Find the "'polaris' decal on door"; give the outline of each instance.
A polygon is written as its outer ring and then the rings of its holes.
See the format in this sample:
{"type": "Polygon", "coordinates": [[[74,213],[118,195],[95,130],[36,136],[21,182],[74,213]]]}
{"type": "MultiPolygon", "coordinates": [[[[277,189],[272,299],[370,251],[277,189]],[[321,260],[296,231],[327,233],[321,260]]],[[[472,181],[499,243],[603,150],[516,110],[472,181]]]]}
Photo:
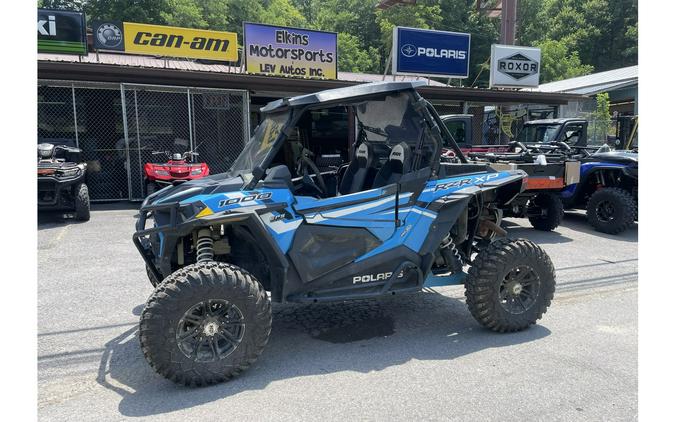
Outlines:
{"type": "MultiPolygon", "coordinates": [[[[371,274],[361,275],[353,277],[353,284],[363,283],[388,280],[391,276],[393,272],[384,272],[386,273],[371,274]]],[[[400,272],[397,278],[403,278],[403,272],[400,272]]]]}

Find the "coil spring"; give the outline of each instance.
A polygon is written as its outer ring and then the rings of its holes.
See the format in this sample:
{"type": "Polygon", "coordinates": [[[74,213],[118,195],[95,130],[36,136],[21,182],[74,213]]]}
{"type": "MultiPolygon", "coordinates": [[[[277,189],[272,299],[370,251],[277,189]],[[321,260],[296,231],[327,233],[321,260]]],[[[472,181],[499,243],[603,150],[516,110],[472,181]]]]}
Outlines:
{"type": "Polygon", "coordinates": [[[442,256],[443,256],[449,268],[453,273],[462,271],[464,263],[461,256],[454,243],[451,237],[447,236],[442,242],[440,247],[442,256]]]}
{"type": "Polygon", "coordinates": [[[199,262],[208,261],[212,261],[214,257],[214,247],[213,249],[214,242],[208,230],[200,230],[197,241],[196,250],[196,261],[199,262]]]}

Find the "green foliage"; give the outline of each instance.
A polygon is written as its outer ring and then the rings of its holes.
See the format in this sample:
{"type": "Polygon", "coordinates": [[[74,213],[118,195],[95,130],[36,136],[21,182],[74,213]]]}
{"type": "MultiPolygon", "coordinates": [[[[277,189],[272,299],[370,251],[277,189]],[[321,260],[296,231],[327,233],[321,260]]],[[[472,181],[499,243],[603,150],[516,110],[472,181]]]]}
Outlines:
{"type": "MultiPolygon", "coordinates": [[[[542,44],[553,40],[564,45],[572,62],[577,62],[572,56],[576,54],[580,63],[591,66],[597,72],[637,64],[637,0],[519,0],[517,37],[520,45],[531,45],[542,44]]],[[[567,77],[566,72],[554,71],[549,73],[554,79],[567,77]]],[[[556,54],[560,57],[561,47],[555,46],[556,54]]],[[[546,70],[545,64],[541,70],[546,70]]],[[[574,63],[570,63],[573,68],[574,63]]]]}
{"type": "Polygon", "coordinates": [[[38,8],[61,9],[68,10],[83,11],[83,5],[86,0],[38,0],[38,8]]]}
{"type": "Polygon", "coordinates": [[[605,142],[609,130],[611,125],[610,103],[609,94],[607,93],[600,93],[596,95],[596,110],[591,115],[591,119],[593,123],[589,125],[591,129],[590,134],[591,139],[596,142],[605,142]]]}
{"type": "Polygon", "coordinates": [[[338,67],[340,71],[368,73],[377,73],[380,60],[380,55],[376,48],[372,47],[366,49],[362,47],[358,38],[348,33],[338,33],[338,67]]]}
{"type": "MultiPolygon", "coordinates": [[[[395,25],[472,33],[469,83],[481,87],[487,86],[489,75],[483,70],[490,53],[490,45],[499,41],[499,18],[490,18],[476,10],[476,2],[471,0],[418,0],[415,5],[397,5],[381,11],[375,7],[379,0],[39,0],[38,4],[43,7],[84,10],[88,19],[113,19],[134,22],[171,25],[238,32],[241,41],[243,21],[302,27],[339,32],[339,70],[381,73],[391,48],[392,29],[395,25]]],[[[539,45],[543,55],[542,78],[543,82],[636,64],[638,32],[637,21],[637,0],[519,0],[517,39],[518,45],[539,45]]],[[[493,5],[498,2],[492,0],[487,2],[493,5]]]]}
{"type": "Polygon", "coordinates": [[[535,45],[541,48],[542,57],[540,82],[543,83],[585,75],[593,72],[593,66],[582,64],[577,51],[570,52],[563,41],[546,40],[541,42],[536,42],[535,45]]]}

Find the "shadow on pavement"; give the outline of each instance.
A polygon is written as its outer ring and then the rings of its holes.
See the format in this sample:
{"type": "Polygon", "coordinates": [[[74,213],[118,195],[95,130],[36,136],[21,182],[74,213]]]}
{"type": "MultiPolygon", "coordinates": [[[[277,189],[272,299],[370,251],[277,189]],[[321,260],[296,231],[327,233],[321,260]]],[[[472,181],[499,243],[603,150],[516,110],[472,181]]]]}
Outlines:
{"type": "MultiPolygon", "coordinates": [[[[514,219],[508,218],[502,221],[502,226],[508,233],[508,237],[522,237],[527,238],[537,243],[543,244],[566,243],[574,240],[559,233],[558,229],[549,232],[536,230],[532,227],[526,219],[514,219]]],[[[638,242],[638,227],[637,223],[626,231],[617,235],[612,235],[596,231],[588,222],[585,214],[576,212],[566,212],[560,227],[571,229],[575,231],[603,238],[621,242],[638,242]]]]}
{"type": "MultiPolygon", "coordinates": [[[[76,224],[85,224],[89,222],[85,221],[76,220],[74,211],[57,211],[46,210],[42,211],[38,211],[37,218],[38,230],[54,228],[67,225],[76,224]]],[[[138,210],[140,206],[140,202],[137,203],[125,201],[123,202],[97,203],[91,203],[91,212],[105,211],[126,210],[138,210]]]]}
{"type": "Polygon", "coordinates": [[[349,371],[365,373],[403,364],[411,360],[449,360],[489,348],[502,347],[534,341],[551,334],[544,326],[534,326],[520,333],[498,334],[482,328],[472,319],[463,301],[439,294],[431,290],[416,295],[336,304],[282,305],[274,306],[272,335],[263,355],[252,367],[230,382],[209,387],[193,389],[176,385],[156,374],[145,361],[139,346],[137,328],[133,327],[108,342],[100,361],[97,383],[120,395],[119,412],[126,417],[140,417],[165,413],[196,406],[239,394],[248,390],[263,389],[276,380],[349,371]]]}
{"type": "Polygon", "coordinates": [[[631,242],[638,242],[638,224],[637,222],[630,228],[624,232],[617,235],[612,235],[596,231],[588,222],[585,214],[577,213],[572,213],[566,212],[562,222],[562,226],[581,232],[599,237],[616,241],[631,242]]]}

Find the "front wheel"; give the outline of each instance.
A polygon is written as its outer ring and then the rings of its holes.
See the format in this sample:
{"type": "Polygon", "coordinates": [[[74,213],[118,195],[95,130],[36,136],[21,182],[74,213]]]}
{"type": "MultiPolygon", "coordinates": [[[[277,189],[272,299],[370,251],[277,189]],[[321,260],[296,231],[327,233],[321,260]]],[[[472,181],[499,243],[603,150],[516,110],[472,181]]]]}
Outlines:
{"type": "Polygon", "coordinates": [[[87,185],[83,183],[80,184],[75,187],[75,216],[77,220],[84,221],[88,221],[90,218],[90,201],[88,189],[87,185]]]}
{"type": "Polygon", "coordinates": [[[601,232],[615,235],[620,233],[631,227],[636,219],[637,211],[637,206],[631,195],[628,191],[618,188],[604,188],[596,191],[590,198],[587,207],[587,218],[589,222],[596,230],[601,232]]]}
{"type": "Polygon", "coordinates": [[[228,380],[250,366],[262,352],[268,340],[271,328],[271,305],[266,293],[261,285],[251,274],[236,266],[211,261],[191,265],[175,272],[163,280],[148,301],[141,315],[139,335],[143,354],[155,371],[174,382],[191,386],[202,386],[228,380]]]}
{"type": "Polygon", "coordinates": [[[551,231],[558,227],[562,220],[564,213],[564,209],[562,201],[559,196],[551,193],[540,193],[529,202],[527,211],[529,220],[532,225],[536,230],[551,231]]]}
{"type": "Polygon", "coordinates": [[[555,271],[549,256],[539,246],[528,240],[522,239],[498,239],[479,252],[470,268],[465,287],[465,294],[468,307],[474,318],[485,327],[498,332],[511,332],[523,330],[533,324],[543,316],[552,301],[555,289],[555,271]]]}

